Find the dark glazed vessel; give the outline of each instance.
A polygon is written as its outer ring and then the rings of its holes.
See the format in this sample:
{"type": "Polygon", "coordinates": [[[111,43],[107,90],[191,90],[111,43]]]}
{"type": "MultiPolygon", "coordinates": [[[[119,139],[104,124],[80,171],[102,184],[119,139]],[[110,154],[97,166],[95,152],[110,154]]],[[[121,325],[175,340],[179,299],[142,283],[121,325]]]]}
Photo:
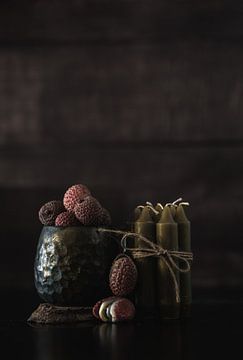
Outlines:
{"type": "Polygon", "coordinates": [[[99,232],[97,228],[80,226],[81,227],[67,227],[63,228],[48,226],[44,226],[39,239],[34,269],[35,275],[35,284],[38,294],[44,301],[55,304],[62,305],[92,306],[98,300],[109,295],[108,280],[110,267],[115,256],[117,255],[119,248],[116,240],[105,233],[99,232]]]}

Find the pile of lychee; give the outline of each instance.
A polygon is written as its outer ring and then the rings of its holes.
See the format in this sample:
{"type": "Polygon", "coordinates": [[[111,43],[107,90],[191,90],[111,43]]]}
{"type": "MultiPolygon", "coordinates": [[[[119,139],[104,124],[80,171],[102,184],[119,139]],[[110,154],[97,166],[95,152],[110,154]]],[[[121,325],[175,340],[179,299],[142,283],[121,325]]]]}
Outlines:
{"type": "MultiPolygon", "coordinates": [[[[72,226],[107,226],[111,224],[111,218],[109,213],[100,203],[96,198],[92,196],[90,190],[84,184],[77,184],[68,188],[64,195],[63,200],[53,200],[43,205],[39,211],[39,218],[42,224],[48,226],[57,226],[61,227],[72,226]]],[[[93,315],[98,319],[107,322],[116,322],[127,321],[133,319],[135,315],[135,308],[132,302],[126,296],[132,293],[136,285],[137,279],[137,270],[132,258],[122,253],[114,260],[110,270],[109,281],[110,288],[113,296],[101,300],[96,303],[93,308],[93,315]]]]}
{"type": "Polygon", "coordinates": [[[137,269],[132,259],[128,256],[124,254],[120,254],[114,261],[111,268],[109,278],[109,282],[110,288],[114,296],[109,297],[101,300],[96,303],[93,308],[93,314],[96,318],[105,322],[119,322],[131,320],[135,317],[135,308],[133,302],[125,297],[132,293],[136,285],[137,279],[137,269]]]}
{"type": "Polygon", "coordinates": [[[82,225],[87,226],[107,226],[111,224],[111,218],[109,213],[100,203],[96,198],[92,196],[90,190],[84,184],[77,184],[68,188],[64,195],[63,200],[53,200],[43,205],[39,211],[39,219],[43,225],[50,226],[58,226],[62,227],[69,226],[78,226],[82,225]]]}

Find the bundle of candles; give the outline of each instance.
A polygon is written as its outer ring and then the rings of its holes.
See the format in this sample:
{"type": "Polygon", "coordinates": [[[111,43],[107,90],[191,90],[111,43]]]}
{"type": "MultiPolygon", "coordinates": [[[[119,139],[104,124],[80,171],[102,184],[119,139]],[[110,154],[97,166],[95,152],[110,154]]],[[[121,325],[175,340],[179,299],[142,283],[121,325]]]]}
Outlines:
{"type": "MultiPolygon", "coordinates": [[[[143,317],[158,316],[162,318],[177,318],[189,315],[191,302],[191,275],[190,266],[184,271],[182,262],[179,256],[173,260],[173,270],[165,260],[157,256],[143,256],[134,258],[138,271],[138,282],[135,295],[135,302],[137,310],[143,317]]],[[[161,248],[170,254],[191,254],[190,258],[192,261],[191,246],[191,241],[190,222],[187,217],[183,207],[190,204],[186,202],[182,202],[182,197],[173,202],[163,205],[159,203],[155,206],[148,202],[144,205],[137,206],[134,212],[134,220],[131,231],[140,235],[152,242],[156,248],[161,248]]],[[[135,248],[144,248],[145,244],[141,242],[139,236],[135,241],[135,248]]],[[[191,262],[186,260],[187,264],[191,262]]]]}

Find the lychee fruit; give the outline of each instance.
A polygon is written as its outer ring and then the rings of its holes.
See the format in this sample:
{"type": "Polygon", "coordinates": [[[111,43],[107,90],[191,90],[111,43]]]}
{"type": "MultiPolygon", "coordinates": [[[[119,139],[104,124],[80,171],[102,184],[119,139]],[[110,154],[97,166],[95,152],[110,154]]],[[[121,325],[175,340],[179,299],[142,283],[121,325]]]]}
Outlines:
{"type": "Polygon", "coordinates": [[[97,226],[98,223],[103,210],[100,204],[94,197],[90,196],[86,196],[84,200],[80,203],[77,203],[74,208],[75,215],[78,220],[84,225],[89,226],[97,226]]]}
{"type": "Polygon", "coordinates": [[[135,308],[133,303],[129,300],[125,298],[121,298],[116,301],[115,301],[110,305],[109,310],[112,320],[112,322],[117,322],[128,321],[133,319],[135,315],[135,308]]]}
{"type": "Polygon", "coordinates": [[[73,213],[66,211],[61,213],[57,216],[57,217],[55,221],[55,226],[59,226],[63,227],[68,226],[73,226],[78,225],[78,221],[73,213]]]}
{"type": "Polygon", "coordinates": [[[117,297],[108,297],[108,298],[101,300],[94,305],[93,310],[93,314],[96,318],[101,320],[105,322],[119,322],[131,320],[134,318],[135,314],[135,308],[132,302],[129,300],[125,298],[117,297]]]}
{"type": "Polygon", "coordinates": [[[89,190],[85,185],[81,184],[77,184],[72,186],[65,192],[63,200],[63,203],[67,211],[74,212],[75,205],[78,203],[82,202],[86,196],[90,195],[90,191],[89,190]]]}
{"type": "Polygon", "coordinates": [[[100,319],[99,316],[99,309],[101,305],[103,300],[99,300],[93,307],[92,312],[94,317],[98,319],[100,319]]]}
{"type": "Polygon", "coordinates": [[[117,257],[113,262],[110,272],[109,279],[109,283],[112,293],[117,296],[125,296],[131,293],[134,289],[136,285],[138,273],[137,275],[137,269],[133,261],[128,255],[122,254],[117,257]]]}
{"type": "Polygon", "coordinates": [[[41,207],[39,211],[39,218],[40,222],[44,225],[49,226],[55,225],[55,220],[58,215],[65,210],[65,209],[61,201],[57,200],[53,200],[53,201],[48,202],[41,207]]]}
{"type": "Polygon", "coordinates": [[[92,312],[95,318],[96,317],[98,319],[100,319],[99,312],[101,306],[103,302],[111,300],[115,300],[117,298],[113,296],[110,297],[106,298],[98,301],[93,307],[92,312]]]}
{"type": "Polygon", "coordinates": [[[115,300],[115,299],[111,297],[111,298],[104,299],[101,304],[99,310],[99,318],[103,321],[105,322],[113,320],[112,319],[111,314],[109,312],[109,307],[115,300]]]}

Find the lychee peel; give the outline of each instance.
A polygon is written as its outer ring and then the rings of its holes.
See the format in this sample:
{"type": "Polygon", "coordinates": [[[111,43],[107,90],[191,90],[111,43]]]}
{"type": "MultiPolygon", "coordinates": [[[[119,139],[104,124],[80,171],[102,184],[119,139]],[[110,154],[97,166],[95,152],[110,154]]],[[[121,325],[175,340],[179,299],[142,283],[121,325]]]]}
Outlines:
{"type": "Polygon", "coordinates": [[[135,308],[132,302],[129,300],[125,298],[117,297],[111,297],[98,301],[93,308],[93,315],[97,318],[105,322],[117,322],[128,321],[133,319],[135,315],[135,308]]]}
{"type": "Polygon", "coordinates": [[[62,212],[66,210],[65,209],[61,201],[57,200],[53,200],[46,203],[40,208],[39,213],[39,219],[42,224],[47,226],[51,226],[55,225],[55,220],[58,215],[62,212]]]}
{"type": "Polygon", "coordinates": [[[125,296],[131,293],[134,289],[136,285],[138,273],[137,275],[137,269],[133,261],[129,256],[123,254],[120,255],[114,260],[110,271],[109,280],[110,289],[115,296],[125,296]]]}
{"type": "Polygon", "coordinates": [[[86,185],[80,184],[76,184],[67,189],[67,190],[64,195],[63,202],[64,205],[67,211],[74,212],[74,209],[76,204],[81,202],[84,200],[86,196],[90,195],[90,192],[86,185]]]}
{"type": "Polygon", "coordinates": [[[55,221],[55,226],[65,227],[66,226],[74,226],[78,224],[78,220],[76,218],[74,214],[67,211],[60,213],[57,217],[55,221]]]}
{"type": "Polygon", "coordinates": [[[114,301],[114,299],[112,298],[108,299],[105,299],[101,304],[99,310],[99,317],[102,321],[107,322],[111,319],[110,318],[107,313],[107,312],[109,305],[111,305],[114,301]]]}
{"type": "Polygon", "coordinates": [[[87,196],[81,203],[77,203],[74,209],[75,215],[76,217],[83,225],[88,226],[97,226],[103,209],[102,208],[100,204],[95,198],[91,196],[87,196]]]}
{"type": "Polygon", "coordinates": [[[133,319],[135,315],[135,308],[132,302],[129,300],[125,298],[122,298],[118,300],[113,302],[110,308],[110,313],[112,318],[112,322],[117,322],[128,321],[133,319]]]}
{"type": "Polygon", "coordinates": [[[100,319],[99,315],[99,311],[101,304],[105,301],[113,300],[117,298],[113,296],[110,297],[106,298],[98,301],[93,307],[92,312],[95,318],[100,319]]]}

